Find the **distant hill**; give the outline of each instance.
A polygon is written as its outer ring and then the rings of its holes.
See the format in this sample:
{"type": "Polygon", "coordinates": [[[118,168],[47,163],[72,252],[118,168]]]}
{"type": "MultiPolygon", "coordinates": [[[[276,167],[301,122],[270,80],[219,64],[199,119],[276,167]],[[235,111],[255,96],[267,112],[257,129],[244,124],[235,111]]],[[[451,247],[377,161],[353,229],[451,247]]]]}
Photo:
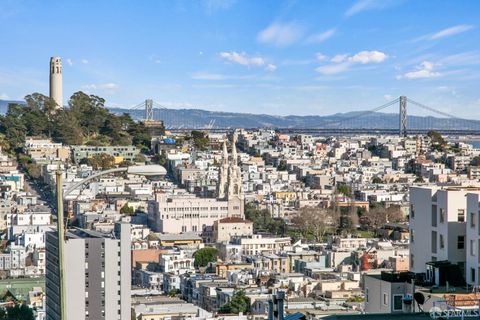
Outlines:
{"type": "MultiPolygon", "coordinates": [[[[209,111],[198,109],[155,109],[154,114],[155,120],[163,120],[167,128],[204,128],[213,123],[213,128],[336,128],[345,128],[356,129],[367,128],[386,129],[399,128],[399,114],[374,112],[367,114],[363,111],[340,113],[322,116],[318,115],[298,116],[293,115],[283,116],[278,116],[263,114],[240,113],[209,111]]],[[[407,116],[408,128],[413,129],[429,128],[434,129],[463,129],[480,130],[480,121],[476,120],[450,119],[445,118],[414,116],[407,116]]],[[[130,110],[118,108],[110,108],[112,113],[129,113],[133,118],[139,120],[144,118],[144,110],[130,110]]]]}
{"type": "MultiPolygon", "coordinates": [[[[331,115],[319,115],[297,116],[293,115],[281,116],[262,114],[209,111],[200,109],[154,109],[154,120],[163,120],[167,128],[205,128],[213,124],[213,128],[330,128],[342,128],[359,129],[364,128],[387,129],[398,128],[399,124],[398,114],[390,113],[366,113],[362,111],[339,113],[331,115]]],[[[480,130],[480,120],[473,120],[451,119],[433,117],[407,116],[408,129],[430,128],[435,129],[455,129],[480,130]]],[[[117,114],[128,113],[136,120],[144,119],[144,111],[119,108],[109,108],[110,111],[117,114]]],[[[9,103],[26,103],[22,101],[12,101],[0,100],[0,114],[5,114],[9,103]]]]}

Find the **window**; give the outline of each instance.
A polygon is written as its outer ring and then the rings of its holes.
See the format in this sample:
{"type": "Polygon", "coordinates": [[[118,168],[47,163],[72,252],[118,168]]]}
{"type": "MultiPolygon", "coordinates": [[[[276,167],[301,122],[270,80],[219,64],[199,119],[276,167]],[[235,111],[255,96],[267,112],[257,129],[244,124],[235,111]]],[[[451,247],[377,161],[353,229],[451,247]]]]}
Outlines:
{"type": "Polygon", "coordinates": [[[437,233],[436,231],[432,231],[431,234],[431,252],[433,253],[437,253],[437,233]]]}
{"type": "Polygon", "coordinates": [[[475,275],[476,277],[475,272],[475,268],[471,268],[470,273],[470,280],[473,284],[475,281],[475,275]]]}
{"type": "Polygon", "coordinates": [[[440,223],[444,223],[445,219],[445,210],[444,208],[440,208],[440,223]]]}
{"type": "Polygon", "coordinates": [[[365,291],[365,302],[368,303],[369,301],[369,288],[366,288],[365,291]]]}
{"type": "Polygon", "coordinates": [[[472,212],[470,214],[470,226],[471,228],[475,228],[475,214],[476,213],[472,212]]]}
{"type": "Polygon", "coordinates": [[[437,205],[432,205],[431,210],[431,221],[432,219],[431,223],[432,227],[437,227],[437,205]]]}
{"type": "Polygon", "coordinates": [[[457,216],[457,221],[460,222],[465,222],[465,210],[463,209],[458,209],[457,216]]]}
{"type": "Polygon", "coordinates": [[[442,234],[440,234],[440,248],[443,249],[444,249],[444,238],[442,234]]]}
{"type": "Polygon", "coordinates": [[[383,305],[388,305],[388,294],[384,292],[383,295],[383,305]]]}
{"type": "Polygon", "coordinates": [[[471,256],[475,256],[475,242],[477,241],[473,240],[470,240],[470,254],[471,256]]]}
{"type": "Polygon", "coordinates": [[[457,249],[464,249],[465,247],[465,236],[458,236],[457,243],[457,249]]]}
{"type": "Polygon", "coordinates": [[[410,268],[413,268],[414,266],[414,254],[410,254],[410,268]]]}
{"type": "Polygon", "coordinates": [[[395,294],[397,295],[393,295],[393,311],[402,311],[403,309],[403,295],[395,294]]]}

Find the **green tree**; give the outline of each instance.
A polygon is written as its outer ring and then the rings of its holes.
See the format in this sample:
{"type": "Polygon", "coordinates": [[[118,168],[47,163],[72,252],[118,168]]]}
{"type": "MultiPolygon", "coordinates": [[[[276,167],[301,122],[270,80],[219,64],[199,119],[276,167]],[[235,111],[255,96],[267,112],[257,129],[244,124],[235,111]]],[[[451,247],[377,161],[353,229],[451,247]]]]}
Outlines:
{"type": "Polygon", "coordinates": [[[286,160],[280,160],[279,165],[278,163],[277,170],[280,171],[286,171],[287,169],[287,164],[286,160]]]}
{"type": "Polygon", "coordinates": [[[375,184],[381,184],[385,182],[380,178],[381,177],[376,176],[375,175],[372,179],[372,183],[375,184]]]}
{"type": "Polygon", "coordinates": [[[0,320],[33,320],[35,319],[34,314],[32,309],[30,308],[25,304],[17,304],[12,307],[2,308],[0,310],[0,320]]]}
{"type": "Polygon", "coordinates": [[[244,314],[250,311],[250,301],[249,297],[247,297],[244,290],[237,290],[233,295],[229,302],[219,307],[219,313],[230,314],[235,314],[244,313],[244,314]]]}
{"type": "Polygon", "coordinates": [[[114,156],[108,155],[110,154],[101,153],[100,154],[96,154],[89,158],[87,158],[82,162],[84,162],[88,165],[92,166],[95,170],[102,169],[104,170],[112,168],[115,166],[115,160],[114,156]]]}
{"type": "Polygon", "coordinates": [[[210,247],[206,247],[196,251],[193,256],[195,260],[194,261],[194,266],[198,268],[199,267],[205,267],[211,262],[215,262],[217,259],[218,255],[218,251],[216,248],[210,247]]]}
{"type": "Polygon", "coordinates": [[[194,147],[200,150],[205,150],[209,144],[210,140],[209,139],[204,132],[195,130],[191,131],[191,138],[193,139],[194,147]]]}
{"type": "Polygon", "coordinates": [[[337,191],[346,196],[349,196],[351,192],[351,189],[349,185],[343,184],[339,184],[337,187],[337,191]]]}
{"type": "Polygon", "coordinates": [[[168,296],[171,297],[175,297],[181,293],[182,292],[178,289],[172,289],[168,292],[168,296]]]}
{"type": "Polygon", "coordinates": [[[73,112],[69,110],[61,110],[56,117],[56,124],[53,129],[53,134],[52,138],[56,141],[69,145],[81,145],[83,142],[83,131],[80,125],[73,112]]]}
{"type": "Polygon", "coordinates": [[[266,209],[259,210],[250,204],[246,204],[245,209],[245,218],[253,222],[254,232],[264,231],[263,232],[267,231],[273,234],[279,235],[283,235],[287,232],[287,227],[285,221],[279,218],[273,218],[268,210],[266,209]]]}
{"type": "Polygon", "coordinates": [[[139,154],[135,156],[134,162],[141,163],[145,163],[146,161],[147,160],[145,156],[141,154],[139,154]]]}
{"type": "Polygon", "coordinates": [[[128,206],[128,203],[125,203],[120,210],[120,213],[124,215],[133,215],[134,213],[134,209],[132,207],[128,206]]]}
{"type": "Polygon", "coordinates": [[[424,183],[425,182],[423,178],[421,177],[417,177],[414,181],[414,183],[424,183]]]}

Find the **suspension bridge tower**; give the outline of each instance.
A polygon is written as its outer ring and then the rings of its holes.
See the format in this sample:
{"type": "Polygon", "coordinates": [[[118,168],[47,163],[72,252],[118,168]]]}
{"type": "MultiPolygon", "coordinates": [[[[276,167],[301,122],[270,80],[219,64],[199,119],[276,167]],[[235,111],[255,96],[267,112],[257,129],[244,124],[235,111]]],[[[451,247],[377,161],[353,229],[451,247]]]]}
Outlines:
{"type": "Polygon", "coordinates": [[[154,116],[153,101],[152,99],[146,99],[145,102],[145,115],[144,124],[151,136],[154,137],[161,136],[165,135],[165,129],[163,121],[154,120],[154,116]]]}
{"type": "Polygon", "coordinates": [[[399,133],[400,137],[406,137],[407,135],[407,97],[405,96],[400,96],[399,101],[399,133]]]}

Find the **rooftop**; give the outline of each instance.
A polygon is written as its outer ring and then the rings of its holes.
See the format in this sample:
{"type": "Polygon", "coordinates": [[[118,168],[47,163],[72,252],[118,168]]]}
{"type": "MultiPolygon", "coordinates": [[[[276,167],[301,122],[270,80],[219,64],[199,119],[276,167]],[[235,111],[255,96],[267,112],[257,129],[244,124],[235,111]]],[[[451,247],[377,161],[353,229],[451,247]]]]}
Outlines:
{"type": "Polygon", "coordinates": [[[249,220],[244,219],[237,217],[229,217],[221,219],[217,222],[222,223],[253,223],[249,220]]]}
{"type": "Polygon", "coordinates": [[[186,233],[174,234],[162,234],[158,233],[154,234],[158,237],[159,240],[164,241],[170,241],[189,240],[201,240],[201,238],[197,233],[191,232],[184,232],[186,233]]]}

